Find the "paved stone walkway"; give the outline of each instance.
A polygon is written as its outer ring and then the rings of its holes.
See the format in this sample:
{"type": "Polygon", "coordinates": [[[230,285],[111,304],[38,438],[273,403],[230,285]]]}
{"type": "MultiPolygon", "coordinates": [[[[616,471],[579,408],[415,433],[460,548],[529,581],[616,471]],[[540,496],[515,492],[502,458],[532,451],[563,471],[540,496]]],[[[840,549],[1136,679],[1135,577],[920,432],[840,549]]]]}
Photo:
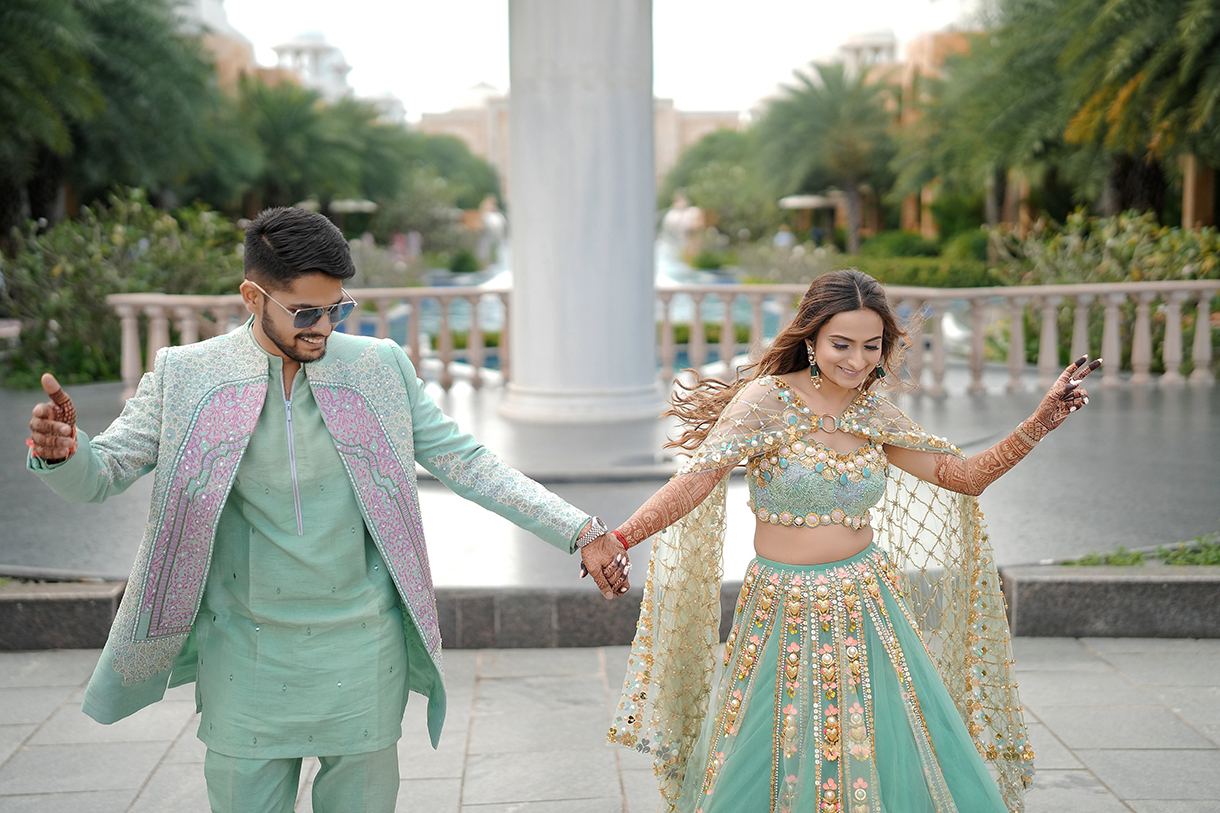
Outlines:
{"type": "MultiPolygon", "coordinates": [[[[410,702],[399,748],[401,783],[398,809],[404,813],[636,813],[655,810],[658,800],[647,758],[603,745],[604,730],[616,701],[628,648],[455,651],[446,654],[451,707],[440,749],[433,752],[426,739],[423,702],[410,702]]],[[[1018,639],[1015,644],[1018,669],[1039,768],[1034,789],[1027,795],[1027,813],[1220,813],[1220,640],[1066,639],[1018,639]]],[[[165,701],[113,726],[100,726],[80,713],[79,699],[99,652],[83,651],[0,653],[0,811],[51,813],[204,813],[208,810],[191,686],[172,690],[165,701]]],[[[318,763],[304,770],[298,811],[311,811],[308,785],[318,763]]]]}

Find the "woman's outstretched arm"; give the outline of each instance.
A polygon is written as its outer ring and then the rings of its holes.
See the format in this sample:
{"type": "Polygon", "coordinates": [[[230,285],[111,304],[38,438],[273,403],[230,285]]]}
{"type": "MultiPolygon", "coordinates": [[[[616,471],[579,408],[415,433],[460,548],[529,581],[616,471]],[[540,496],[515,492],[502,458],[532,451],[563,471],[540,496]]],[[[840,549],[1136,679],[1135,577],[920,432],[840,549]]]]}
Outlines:
{"type": "Polygon", "coordinates": [[[1087,356],[1082,356],[1060,375],[1031,417],[1022,422],[1013,432],[988,449],[965,459],[952,454],[927,452],[887,446],[886,451],[891,463],[921,479],[956,492],[978,496],[991,484],[1031,452],[1039,441],[1064,421],[1067,416],[1089,404],[1087,392],[1080,384],[1087,375],[1100,366],[1100,359],[1087,363],[1087,356]]]}
{"type": "Polygon", "coordinates": [[[616,535],[621,534],[626,545],[632,547],[669,526],[689,513],[710,494],[718,483],[734,466],[730,466],[674,477],[645,502],[629,519],[616,529],[616,535]]]}

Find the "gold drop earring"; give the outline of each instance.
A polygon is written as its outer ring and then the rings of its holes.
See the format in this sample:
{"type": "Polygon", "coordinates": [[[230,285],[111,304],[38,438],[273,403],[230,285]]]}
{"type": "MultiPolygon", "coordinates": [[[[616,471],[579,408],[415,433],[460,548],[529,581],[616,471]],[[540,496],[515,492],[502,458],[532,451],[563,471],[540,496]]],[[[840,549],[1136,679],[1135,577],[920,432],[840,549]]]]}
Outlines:
{"type": "Polygon", "coordinates": [[[821,385],[821,380],[820,371],[816,363],[815,356],[812,344],[807,341],[806,344],[810,368],[810,372],[811,382],[815,389],[820,389],[821,385]]]}

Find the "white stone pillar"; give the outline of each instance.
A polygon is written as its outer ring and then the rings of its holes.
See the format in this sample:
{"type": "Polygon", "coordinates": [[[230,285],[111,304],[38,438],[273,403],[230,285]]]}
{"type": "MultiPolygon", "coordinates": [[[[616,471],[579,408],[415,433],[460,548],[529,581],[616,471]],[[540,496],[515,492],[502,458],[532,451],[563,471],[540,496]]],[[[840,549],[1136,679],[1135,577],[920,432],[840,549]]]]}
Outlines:
{"type": "MultiPolygon", "coordinates": [[[[631,422],[653,424],[664,405],[657,377],[653,249],[655,204],[652,81],[652,4],[650,0],[510,0],[510,134],[513,186],[510,207],[514,285],[510,348],[513,374],[500,410],[503,417],[529,423],[582,425],[631,422]]],[[[652,431],[641,434],[625,457],[656,451],[652,431]]]]}

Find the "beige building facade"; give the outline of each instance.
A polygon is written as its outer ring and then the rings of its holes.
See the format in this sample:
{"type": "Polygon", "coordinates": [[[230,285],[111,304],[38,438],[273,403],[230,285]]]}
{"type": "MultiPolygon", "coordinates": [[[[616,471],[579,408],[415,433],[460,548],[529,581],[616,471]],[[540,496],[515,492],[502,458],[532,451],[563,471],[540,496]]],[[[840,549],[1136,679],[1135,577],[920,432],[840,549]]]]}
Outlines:
{"type": "MultiPolygon", "coordinates": [[[[512,184],[509,135],[509,96],[488,85],[478,85],[471,89],[470,97],[461,105],[449,111],[437,113],[423,113],[417,127],[419,131],[434,135],[449,135],[461,139],[472,151],[492,164],[500,173],[503,194],[507,197],[512,184]]],[[[655,150],[655,177],[659,180],[673,167],[684,150],[708,134],[719,129],[739,130],[743,127],[741,114],[735,111],[683,111],[676,108],[672,99],[654,98],[653,107],[655,150]]]]}

